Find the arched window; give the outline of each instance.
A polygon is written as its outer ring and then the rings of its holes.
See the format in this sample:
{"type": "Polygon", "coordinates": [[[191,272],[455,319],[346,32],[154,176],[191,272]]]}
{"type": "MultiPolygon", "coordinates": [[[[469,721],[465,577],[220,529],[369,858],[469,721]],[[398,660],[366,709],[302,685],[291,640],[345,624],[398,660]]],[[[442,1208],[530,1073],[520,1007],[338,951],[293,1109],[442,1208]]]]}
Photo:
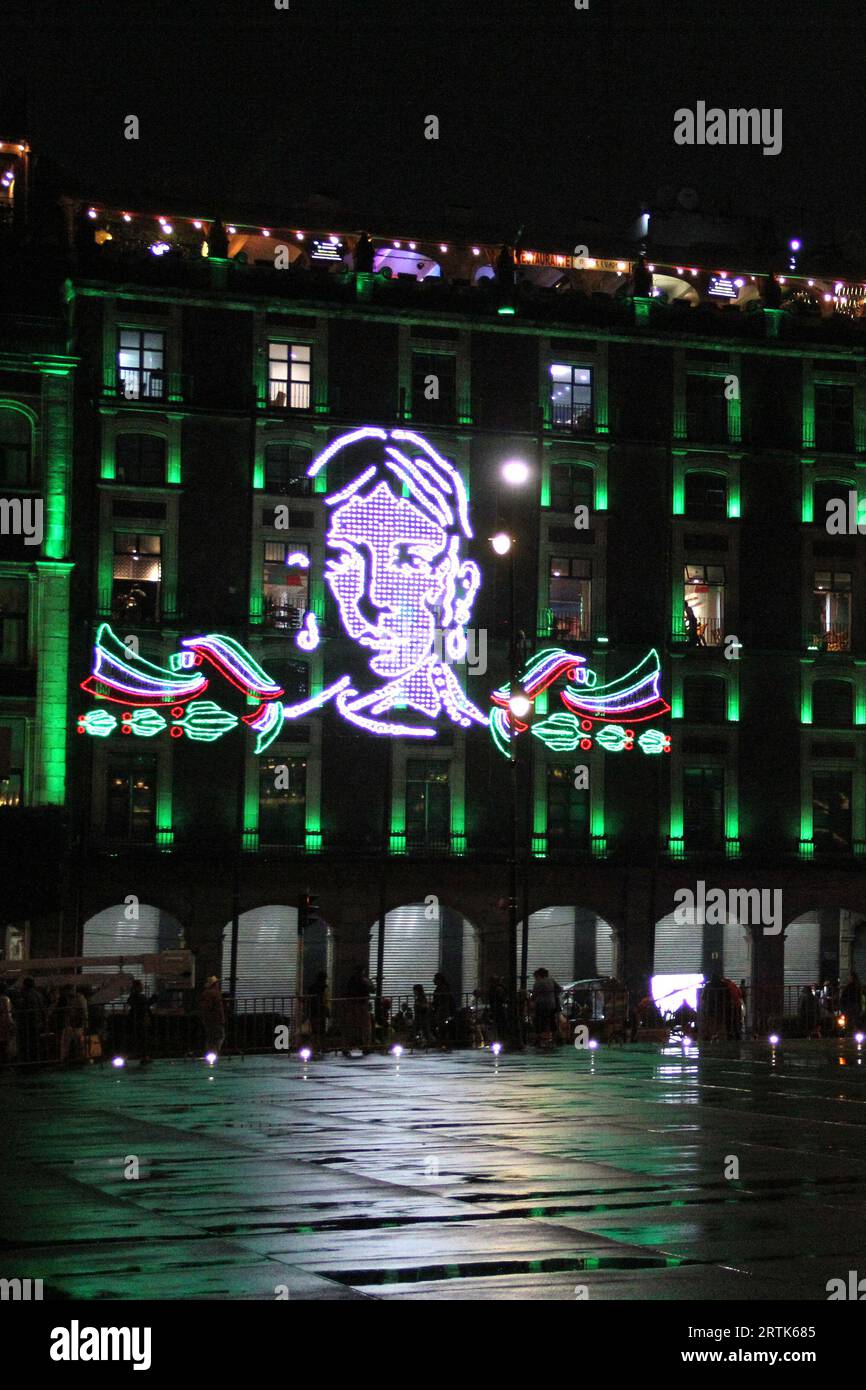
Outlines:
{"type": "Polygon", "coordinates": [[[553,511],[572,513],[577,505],[585,505],[591,513],[594,505],[594,469],[589,465],[567,462],[553,462],[550,469],[550,504],[553,511]]]}
{"type": "Polygon", "coordinates": [[[115,444],[116,481],[133,485],[160,485],[166,483],[166,438],[148,433],[125,433],[118,436],[115,444]]]}
{"type": "Polygon", "coordinates": [[[812,690],[812,722],[815,727],[850,727],[853,723],[853,684],[848,681],[832,679],[822,679],[814,682],[812,690]]]}
{"type": "Polygon", "coordinates": [[[850,482],[844,480],[822,478],[815,481],[813,492],[813,522],[825,528],[828,516],[828,505],[832,503],[837,504],[841,501],[844,505],[847,517],[848,495],[852,490],[856,490],[850,482]]]}
{"type": "Polygon", "coordinates": [[[31,482],[33,433],[32,422],[24,411],[7,406],[0,406],[0,485],[15,487],[26,486],[31,482]]]}
{"type": "Polygon", "coordinates": [[[687,518],[695,520],[704,519],[708,520],[723,519],[727,516],[727,499],[728,485],[727,478],[722,474],[699,471],[686,472],[685,481],[685,513],[687,518]]]}

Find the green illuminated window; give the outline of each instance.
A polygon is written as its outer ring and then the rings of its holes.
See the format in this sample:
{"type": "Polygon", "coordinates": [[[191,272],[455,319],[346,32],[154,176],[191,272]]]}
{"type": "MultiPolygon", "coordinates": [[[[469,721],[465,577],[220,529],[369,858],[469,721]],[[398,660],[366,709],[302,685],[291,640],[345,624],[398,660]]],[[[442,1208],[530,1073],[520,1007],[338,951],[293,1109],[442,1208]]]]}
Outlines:
{"type": "Polygon", "coordinates": [[[156,758],[145,754],[111,756],[106,771],[106,799],[107,833],[113,839],[141,842],[153,842],[156,828],[156,758]]]}
{"type": "Polygon", "coordinates": [[[273,407],[298,410],[309,410],[311,402],[312,348],[310,344],[301,344],[276,341],[270,341],[268,355],[268,404],[273,407]]]}
{"type": "Polygon", "coordinates": [[[114,547],[111,612],[114,619],[131,624],[156,622],[159,618],[162,580],[162,537],[157,534],[118,532],[114,532],[114,547]]]}
{"type": "Polygon", "coordinates": [[[408,759],[406,769],[406,802],[405,829],[407,846],[446,849],[450,847],[451,820],[450,766],[446,760],[408,759]]]}
{"type": "Polygon", "coordinates": [[[124,433],[117,436],[115,448],[115,481],[132,485],[160,485],[165,483],[166,473],[167,442],[165,438],[148,433],[124,433]]]}
{"type": "Polygon", "coordinates": [[[306,475],[311,459],[311,452],[307,448],[286,443],[272,443],[265,446],[264,455],[264,490],[270,494],[294,496],[308,496],[312,491],[313,480],[306,475]]]}
{"type": "Polygon", "coordinates": [[[288,845],[298,848],[304,845],[306,828],[306,796],[307,762],[305,758],[274,755],[261,761],[259,767],[259,844],[288,845]]]}
{"type": "Polygon", "coordinates": [[[591,513],[594,506],[594,470],[589,466],[564,462],[555,462],[550,466],[550,506],[552,510],[572,514],[577,505],[586,506],[591,513]]]}
{"type": "Polygon", "coordinates": [[[849,571],[817,570],[814,572],[813,593],[812,626],[810,636],[811,643],[823,651],[849,651],[851,636],[852,576],[849,571]]]}
{"type": "Polygon", "coordinates": [[[852,775],[849,770],[815,771],[812,778],[812,801],[813,839],[816,852],[842,852],[850,850],[853,836],[852,817],[852,775]]]}
{"type": "Polygon", "coordinates": [[[549,850],[556,850],[576,852],[586,847],[589,837],[589,793],[587,789],[579,790],[574,787],[574,767],[572,762],[566,764],[549,764],[547,768],[547,829],[549,850]]]}
{"type": "Polygon", "coordinates": [[[426,423],[453,423],[456,418],[457,362],[454,354],[421,352],[412,352],[411,406],[412,421],[426,423]]]}
{"type": "Polygon", "coordinates": [[[685,514],[687,518],[695,520],[723,520],[727,515],[728,491],[727,478],[722,474],[699,471],[692,471],[685,474],[685,514]]]}
{"type": "Polygon", "coordinates": [[[0,407],[0,485],[11,487],[27,486],[32,477],[32,424],[30,418],[22,411],[8,407],[0,407]]]}
{"type": "Polygon", "coordinates": [[[0,666],[19,666],[26,663],[27,653],[28,580],[0,574],[0,666]]]}
{"type": "Polygon", "coordinates": [[[851,451],[854,447],[854,398],[853,387],[845,384],[815,384],[815,448],[824,451],[851,451]]]}
{"type": "Polygon", "coordinates": [[[686,850],[714,850],[722,847],[725,835],[724,811],[725,807],[724,784],[724,769],[720,766],[686,766],[683,772],[683,836],[686,850]]]}

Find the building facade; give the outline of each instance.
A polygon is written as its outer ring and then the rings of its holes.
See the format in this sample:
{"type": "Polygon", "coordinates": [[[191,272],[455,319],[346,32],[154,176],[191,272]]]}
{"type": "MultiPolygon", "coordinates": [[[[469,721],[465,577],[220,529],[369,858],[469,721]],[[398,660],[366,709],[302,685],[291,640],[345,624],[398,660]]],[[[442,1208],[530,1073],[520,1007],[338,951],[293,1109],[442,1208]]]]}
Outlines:
{"type": "MultiPolygon", "coordinates": [[[[828,275],[774,282],[714,266],[651,265],[651,291],[636,295],[634,254],[603,261],[522,249],[514,276],[499,246],[373,235],[370,270],[355,269],[356,237],[306,226],[279,229],[67,202],[71,253],[65,293],[68,358],[31,357],[11,411],[31,428],[48,521],[40,559],[14,561],[36,593],[30,695],[0,694],[0,728],[22,720],[29,754],[19,793],[28,804],[62,803],[68,818],[61,936],[66,954],[188,945],[242,995],[298,990],[297,905],[306,894],[317,902],[303,972],[326,963],[338,989],[355,963],[381,967],[384,992],[403,993],[441,968],[466,993],[513,968],[514,920],[529,922],[523,970],[547,963],[561,980],[615,974],[642,991],[648,980],[724,972],[759,985],[795,987],[866,964],[866,611],[863,539],[857,529],[866,455],[866,364],[862,285],[828,275]],[[722,920],[674,917],[680,891],[766,892],[779,914],[753,921],[731,896],[722,920]],[[528,697],[525,717],[507,713],[509,686],[528,697]],[[53,645],[67,639],[68,671],[53,645]]],[[[32,953],[54,952],[58,916],[33,914],[32,953]]]]}

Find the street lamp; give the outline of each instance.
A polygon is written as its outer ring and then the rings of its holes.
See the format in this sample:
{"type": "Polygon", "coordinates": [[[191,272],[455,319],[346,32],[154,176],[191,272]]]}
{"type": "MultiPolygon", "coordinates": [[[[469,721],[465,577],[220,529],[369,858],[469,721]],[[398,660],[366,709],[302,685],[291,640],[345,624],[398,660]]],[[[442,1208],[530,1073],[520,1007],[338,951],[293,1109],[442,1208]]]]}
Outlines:
{"type": "Polygon", "coordinates": [[[491,544],[494,551],[497,555],[503,556],[509,553],[513,543],[511,538],[507,533],[499,532],[491,538],[491,544]]]}
{"type": "Polygon", "coordinates": [[[501,475],[504,481],[511,486],[522,486],[528,481],[530,474],[530,467],[523,459],[513,458],[504,462],[501,469],[501,475]]]}

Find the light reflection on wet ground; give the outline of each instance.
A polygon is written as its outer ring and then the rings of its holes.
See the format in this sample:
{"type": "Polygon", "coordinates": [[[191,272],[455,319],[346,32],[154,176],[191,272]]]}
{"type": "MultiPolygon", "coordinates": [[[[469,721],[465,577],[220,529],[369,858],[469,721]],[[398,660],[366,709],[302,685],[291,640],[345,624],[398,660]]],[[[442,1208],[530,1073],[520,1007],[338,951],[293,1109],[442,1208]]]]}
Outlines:
{"type": "Polygon", "coordinates": [[[292,1298],[573,1299],[579,1284],[595,1299],[825,1299],[827,1279],[847,1275],[865,1249],[866,1089],[861,1055],[853,1044],[827,1048],[804,1042],[772,1052],[763,1044],[696,1049],[632,1047],[493,1058],[483,1053],[324,1061],[305,1068],[294,1058],[228,1059],[212,1070],[193,1062],[0,1078],[0,1102],[7,1120],[0,1131],[0,1277],[42,1278],[51,1297],[274,1299],[276,1286],[287,1285],[292,1298]],[[130,1156],[139,1159],[139,1178],[124,1178],[130,1156]],[[726,1177],[735,1158],[740,1178],[726,1177]]]}

